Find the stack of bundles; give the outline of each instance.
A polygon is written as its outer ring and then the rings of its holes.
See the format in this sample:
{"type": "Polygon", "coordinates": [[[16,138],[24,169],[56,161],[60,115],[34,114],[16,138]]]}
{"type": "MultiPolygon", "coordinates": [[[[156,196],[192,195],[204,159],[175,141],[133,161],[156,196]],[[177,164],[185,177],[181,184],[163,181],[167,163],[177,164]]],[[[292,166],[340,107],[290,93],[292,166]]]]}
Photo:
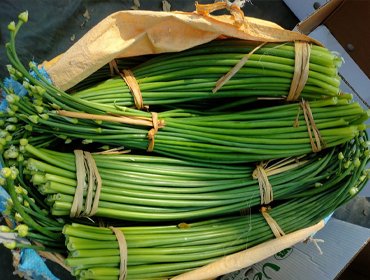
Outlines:
{"type": "Polygon", "coordinates": [[[15,36],[25,19],[22,14],[17,25],[8,25],[12,35],[6,49],[11,65],[9,71],[12,77],[2,85],[4,98],[1,116],[1,146],[2,182],[12,197],[6,213],[24,224],[22,234],[32,241],[32,245],[16,243],[8,244],[8,248],[23,247],[60,252],[68,256],[66,263],[78,279],[166,279],[209,263],[221,257],[315,224],[353,197],[365,186],[368,178],[366,167],[369,157],[365,130],[368,113],[347,94],[340,93],[338,73],[340,58],[324,48],[300,42],[280,44],[255,44],[240,40],[218,40],[182,52],[114,61],[110,64],[111,72],[105,66],[67,93],[53,86],[46,72],[30,62],[30,72],[22,65],[15,51],[15,36]],[[65,144],[63,154],[58,147],[62,140],[65,144]],[[119,67],[134,67],[130,71],[119,67]]]}
{"type": "Polygon", "coordinates": [[[81,279],[116,279],[120,274],[120,241],[116,241],[117,231],[122,232],[126,238],[127,246],[127,267],[128,279],[164,279],[209,263],[223,256],[248,248],[284,234],[289,233],[316,223],[347,201],[360,189],[366,184],[363,173],[368,157],[362,153],[366,150],[356,140],[357,144],[346,144],[344,159],[346,163],[353,156],[359,156],[360,164],[352,164],[346,169],[342,166],[343,170],[339,173],[340,168],[336,169],[337,175],[331,180],[323,180],[322,186],[308,190],[297,195],[268,211],[268,215],[278,224],[279,232],[273,234],[263,216],[267,212],[249,214],[245,216],[236,215],[225,218],[211,219],[200,222],[167,226],[147,226],[111,228],[101,228],[91,227],[75,224],[65,226],[63,232],[66,237],[66,242],[69,253],[66,263],[72,268],[73,273],[81,279]]]}
{"type": "MultiPolygon", "coordinates": [[[[191,220],[236,212],[246,208],[303,195],[323,185],[333,185],[332,181],[337,180],[338,171],[343,162],[338,160],[339,155],[348,154],[345,146],[328,149],[323,152],[309,155],[299,158],[290,158],[280,161],[271,161],[267,165],[261,164],[256,170],[250,166],[226,166],[218,165],[196,166],[193,162],[154,156],[142,156],[127,154],[91,154],[94,160],[101,179],[96,209],[92,209],[88,203],[83,203],[81,210],[93,211],[96,216],[136,221],[168,221],[191,220]],[[268,177],[268,184],[257,181],[261,167],[268,177]],[[259,183],[263,186],[261,190],[259,183]]],[[[81,187],[76,171],[74,154],[60,153],[49,150],[38,149],[26,144],[27,158],[26,173],[32,174],[31,181],[43,195],[47,195],[46,201],[51,207],[51,213],[57,216],[70,214],[73,207],[79,203],[75,198],[77,188],[81,187]]],[[[90,190],[88,188],[83,195],[87,197],[90,190]]],[[[95,204],[93,200],[89,204],[95,204]]]]}

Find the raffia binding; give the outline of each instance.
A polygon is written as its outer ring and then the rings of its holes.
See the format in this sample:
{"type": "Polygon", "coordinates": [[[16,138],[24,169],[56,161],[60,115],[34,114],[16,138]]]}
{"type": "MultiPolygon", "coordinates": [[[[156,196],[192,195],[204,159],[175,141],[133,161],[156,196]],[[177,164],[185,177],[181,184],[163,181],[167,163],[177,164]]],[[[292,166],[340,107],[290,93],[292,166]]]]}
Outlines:
{"type": "Polygon", "coordinates": [[[72,206],[70,210],[70,217],[89,217],[94,215],[97,211],[99,202],[102,182],[101,178],[94,159],[90,153],[85,151],[79,150],[74,151],[75,156],[77,184],[73,201],[72,206]],[[86,191],[86,199],[84,199],[84,191],[86,191]]]}
{"type": "Polygon", "coordinates": [[[302,100],[300,104],[301,108],[302,108],[308,132],[312,150],[314,152],[318,152],[322,150],[323,146],[323,141],[320,133],[315,123],[313,115],[308,101],[302,100]]]}
{"type": "Polygon", "coordinates": [[[135,106],[139,111],[147,107],[145,106],[144,105],[142,95],[139,85],[132,71],[128,69],[126,69],[121,72],[118,67],[116,60],[114,58],[109,64],[110,72],[112,77],[113,76],[115,72],[116,74],[120,75],[125,82],[129,88],[132,95],[134,99],[135,106]]]}
{"type": "Polygon", "coordinates": [[[119,74],[120,74],[119,69],[117,63],[117,62],[114,58],[113,60],[109,62],[109,65],[110,75],[113,76],[116,74],[114,73],[119,74]]]}
{"type": "Polygon", "coordinates": [[[119,280],[125,280],[127,276],[127,262],[128,256],[127,249],[127,245],[123,232],[117,228],[111,227],[109,227],[115,235],[118,242],[120,254],[120,267],[119,280]]]}
{"type": "Polygon", "coordinates": [[[210,4],[199,4],[196,0],[195,4],[196,8],[196,13],[203,16],[209,16],[209,14],[215,11],[221,10],[225,9],[229,11],[234,20],[234,25],[239,28],[240,27],[245,24],[245,20],[244,13],[241,9],[242,8],[246,1],[241,0],[243,1],[236,1],[239,3],[231,3],[228,1],[217,2],[210,4]]]}
{"type": "Polygon", "coordinates": [[[273,201],[273,188],[267,177],[278,174],[300,166],[306,163],[308,160],[301,160],[302,156],[293,158],[291,157],[280,160],[272,163],[272,161],[262,162],[258,164],[252,174],[253,179],[257,179],[259,184],[260,191],[261,205],[267,205],[273,201]]]}
{"type": "Polygon", "coordinates": [[[120,73],[120,74],[122,78],[123,78],[130,90],[134,99],[134,102],[137,109],[140,110],[144,109],[145,107],[143,103],[143,100],[141,91],[138,83],[132,71],[128,69],[124,70],[120,73]]]}
{"type": "Polygon", "coordinates": [[[132,125],[147,126],[153,127],[148,133],[149,144],[147,151],[153,151],[154,147],[154,139],[157,132],[159,128],[163,128],[165,125],[165,121],[158,119],[158,114],[154,112],[151,112],[152,118],[142,117],[133,117],[121,116],[103,115],[91,114],[80,112],[75,112],[63,110],[58,110],[57,113],[61,116],[82,119],[98,120],[103,121],[114,122],[132,125]]]}
{"type": "Polygon", "coordinates": [[[253,53],[254,53],[259,49],[264,46],[267,42],[265,42],[254,48],[254,49],[244,56],[242,58],[228,73],[223,76],[217,81],[215,86],[212,90],[213,93],[215,93],[220,89],[221,89],[223,85],[224,85],[241,69],[249,59],[253,53]]]}
{"type": "Polygon", "coordinates": [[[295,49],[295,60],[294,71],[289,93],[287,97],[287,101],[296,101],[299,97],[307,81],[309,73],[309,62],[310,58],[311,46],[309,43],[300,41],[295,41],[294,45],[295,49]]]}
{"type": "Polygon", "coordinates": [[[124,150],[124,146],[120,146],[120,147],[109,149],[104,151],[92,153],[95,154],[109,155],[118,154],[126,154],[131,153],[131,150],[124,150]]]}
{"type": "Polygon", "coordinates": [[[284,231],[281,228],[273,218],[269,215],[267,207],[261,207],[261,213],[271,229],[276,238],[279,238],[285,235],[284,231]]]}
{"type": "Polygon", "coordinates": [[[293,127],[298,128],[299,126],[299,119],[301,110],[301,106],[299,106],[298,109],[297,115],[295,120],[293,124],[293,127]]]}
{"type": "Polygon", "coordinates": [[[253,172],[252,175],[254,179],[258,179],[259,186],[260,190],[260,193],[261,205],[266,205],[273,201],[273,192],[271,183],[269,181],[267,173],[265,169],[266,165],[265,163],[259,163],[261,164],[257,164],[256,168],[253,172]]]}
{"type": "MultiPolygon", "coordinates": [[[[63,110],[59,110],[58,109],[57,114],[61,116],[75,118],[80,119],[84,119],[104,121],[120,123],[131,125],[146,126],[153,126],[153,123],[152,118],[146,117],[123,116],[119,115],[104,115],[92,114],[81,112],[75,112],[63,110]]],[[[165,124],[164,120],[158,120],[158,128],[162,128],[165,124]]]]}
{"type": "Polygon", "coordinates": [[[153,128],[149,130],[147,137],[148,137],[149,143],[147,150],[148,152],[152,152],[154,150],[155,140],[155,136],[158,131],[158,114],[154,112],[151,112],[152,116],[152,118],[153,128]]]}

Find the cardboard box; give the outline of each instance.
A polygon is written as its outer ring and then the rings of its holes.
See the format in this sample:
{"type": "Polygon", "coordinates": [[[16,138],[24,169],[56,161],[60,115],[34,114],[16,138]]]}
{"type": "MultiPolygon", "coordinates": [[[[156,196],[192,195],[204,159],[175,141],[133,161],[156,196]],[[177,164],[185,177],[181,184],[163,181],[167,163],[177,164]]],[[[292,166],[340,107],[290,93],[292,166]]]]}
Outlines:
{"type": "MultiPolygon", "coordinates": [[[[291,248],[286,249],[263,261],[242,270],[222,276],[219,280],[298,280],[310,280],[314,279],[327,280],[333,280],[341,273],[370,240],[370,229],[332,218],[323,229],[316,234],[313,238],[325,240],[323,243],[318,243],[323,253],[321,256],[319,251],[312,242],[298,244],[291,248]]],[[[369,266],[367,266],[367,271],[369,274],[369,266]]]]}
{"type": "Polygon", "coordinates": [[[295,14],[301,21],[297,24],[295,29],[301,33],[308,35],[313,31],[319,26],[324,23],[326,19],[327,19],[339,9],[344,2],[344,0],[334,0],[328,1],[323,5],[321,5],[320,1],[307,1],[302,5],[300,5],[300,9],[294,5],[303,4],[298,1],[285,0],[284,1],[295,14]],[[317,2],[320,6],[316,11],[317,2]]]}
{"type": "Polygon", "coordinates": [[[330,16],[325,19],[324,24],[328,27],[330,31],[340,44],[360,67],[369,79],[370,77],[370,31],[369,27],[370,23],[370,1],[347,0],[342,2],[342,3],[330,16]]]}
{"type": "Polygon", "coordinates": [[[312,32],[319,26],[323,24],[329,29],[331,33],[352,58],[357,63],[369,79],[370,77],[370,61],[369,56],[370,42],[368,38],[370,38],[369,20],[370,18],[370,1],[340,0],[331,0],[322,6],[305,19],[298,24],[296,28],[300,33],[309,34],[312,32]]]}
{"type": "Polygon", "coordinates": [[[287,0],[284,1],[297,17],[300,21],[295,28],[296,31],[310,36],[322,42],[328,49],[338,52],[343,58],[344,62],[339,71],[339,73],[343,81],[342,86],[343,91],[354,93],[366,107],[370,108],[370,96],[369,92],[370,84],[370,40],[370,29],[368,28],[370,19],[370,1],[343,0],[317,1],[309,0],[305,1],[287,0]],[[315,9],[317,3],[322,4],[319,9],[315,9]]]}
{"type": "MultiPolygon", "coordinates": [[[[290,8],[300,21],[295,28],[296,31],[303,33],[312,37],[323,43],[327,48],[340,54],[344,62],[338,71],[342,81],[340,87],[343,92],[352,93],[356,101],[360,103],[364,107],[370,109],[370,40],[370,29],[368,28],[370,19],[370,1],[342,0],[332,0],[328,1],[322,0],[284,0],[285,4],[290,8]],[[320,5],[318,9],[315,8],[320,5]]],[[[370,197],[370,182],[359,195],[370,197]]],[[[370,129],[367,130],[370,135],[370,129]]]]}

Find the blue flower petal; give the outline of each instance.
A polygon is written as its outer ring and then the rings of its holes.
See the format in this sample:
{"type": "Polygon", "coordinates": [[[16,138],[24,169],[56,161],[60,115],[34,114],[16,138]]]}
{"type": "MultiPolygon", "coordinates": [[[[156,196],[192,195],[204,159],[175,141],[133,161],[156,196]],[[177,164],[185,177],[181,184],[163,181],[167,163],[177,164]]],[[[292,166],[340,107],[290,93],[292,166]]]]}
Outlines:
{"type": "Polygon", "coordinates": [[[5,100],[5,96],[4,99],[1,100],[0,105],[0,112],[5,112],[8,107],[8,103],[6,99],[5,100]]]}
{"type": "MultiPolygon", "coordinates": [[[[38,72],[51,84],[52,84],[52,81],[49,75],[45,69],[44,67],[40,67],[42,68],[38,68],[38,72]]],[[[41,81],[40,77],[32,70],[30,72],[31,76],[40,81],[41,81]]],[[[37,67],[37,63],[34,62],[34,63],[37,67]]]]}
{"type": "MultiPolygon", "coordinates": [[[[1,213],[6,209],[7,199],[11,198],[10,197],[6,191],[1,185],[0,188],[0,213],[1,213]]],[[[0,171],[3,167],[2,165],[0,161],[0,171]]],[[[1,174],[0,176],[1,178],[1,174]]]]}
{"type": "Polygon", "coordinates": [[[0,187],[0,213],[4,212],[6,210],[7,202],[7,201],[10,197],[8,193],[6,191],[1,185],[0,187]]]}
{"type": "Polygon", "coordinates": [[[28,92],[27,91],[22,84],[15,80],[11,78],[5,78],[4,80],[4,84],[5,88],[6,88],[13,91],[15,94],[21,97],[26,96],[28,92]]]}

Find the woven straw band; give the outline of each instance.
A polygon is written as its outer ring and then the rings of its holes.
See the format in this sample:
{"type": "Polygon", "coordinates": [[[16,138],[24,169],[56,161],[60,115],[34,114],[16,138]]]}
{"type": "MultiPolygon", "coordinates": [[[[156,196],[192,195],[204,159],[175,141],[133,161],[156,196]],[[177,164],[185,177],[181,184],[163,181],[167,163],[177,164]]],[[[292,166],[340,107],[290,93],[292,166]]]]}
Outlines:
{"type": "Polygon", "coordinates": [[[272,202],[273,200],[273,192],[271,183],[269,182],[268,175],[265,169],[265,168],[267,164],[263,163],[259,163],[261,164],[257,164],[256,169],[253,171],[252,176],[254,179],[258,179],[259,186],[260,190],[260,193],[261,205],[266,205],[272,202]]]}
{"type": "Polygon", "coordinates": [[[323,141],[320,133],[315,123],[311,109],[308,102],[304,100],[300,103],[300,105],[303,111],[306,124],[310,140],[311,146],[313,152],[317,152],[321,151],[324,145],[323,146],[323,141]]]}
{"type": "Polygon", "coordinates": [[[261,205],[267,205],[273,201],[273,189],[271,184],[269,181],[268,177],[274,175],[296,168],[308,162],[305,160],[301,160],[304,156],[299,157],[293,157],[285,158],[281,160],[277,161],[272,161],[262,162],[256,165],[256,169],[253,171],[252,175],[253,179],[257,179],[259,184],[260,189],[261,205]]]}
{"type": "MultiPolygon", "coordinates": [[[[295,45],[295,61],[293,77],[288,95],[286,99],[288,101],[296,101],[299,97],[307,81],[309,73],[309,63],[310,57],[311,47],[308,43],[296,41],[294,47],[295,45]]],[[[215,86],[211,92],[215,93],[233,77],[245,64],[253,54],[268,42],[264,42],[256,47],[250,52],[244,56],[228,73],[223,76],[217,81],[215,86]]],[[[283,98],[276,97],[278,98],[273,98],[257,98],[263,101],[263,99],[270,100],[279,100],[283,98]]]]}
{"type": "Polygon", "coordinates": [[[115,148],[114,148],[99,152],[95,152],[92,154],[95,154],[100,155],[98,154],[106,155],[110,155],[117,154],[115,155],[122,154],[126,154],[131,153],[131,150],[124,150],[124,146],[119,147],[115,148]]]}
{"type": "Polygon", "coordinates": [[[276,238],[279,238],[286,234],[284,232],[277,223],[268,213],[268,209],[265,207],[261,207],[261,213],[269,226],[271,229],[276,238]]]}
{"type": "Polygon", "coordinates": [[[127,276],[127,261],[128,257],[127,248],[127,243],[123,234],[122,231],[117,228],[111,227],[109,227],[116,236],[116,238],[118,242],[120,254],[120,269],[119,280],[125,280],[127,276]]]}
{"type": "Polygon", "coordinates": [[[152,116],[153,128],[149,130],[147,137],[148,137],[149,143],[147,150],[148,152],[152,152],[154,149],[155,140],[155,136],[158,131],[158,114],[154,112],[151,112],[152,116]]]}
{"type": "Polygon", "coordinates": [[[228,73],[223,76],[217,81],[215,86],[212,90],[213,93],[215,93],[233,77],[245,64],[249,59],[254,52],[255,54],[255,52],[266,44],[266,42],[264,42],[256,47],[250,52],[244,56],[242,58],[228,73]]]}
{"type": "Polygon", "coordinates": [[[115,73],[121,76],[129,88],[132,95],[134,99],[135,106],[139,111],[147,107],[145,106],[144,105],[142,95],[139,85],[132,71],[128,69],[126,69],[121,72],[118,67],[116,60],[112,60],[109,64],[109,65],[111,76],[115,75],[113,74],[115,73]]]}
{"type": "Polygon", "coordinates": [[[119,74],[119,71],[117,63],[115,59],[113,59],[110,63],[109,61],[109,65],[110,75],[113,76],[115,75],[116,74],[114,73],[119,74]]]}
{"type": "Polygon", "coordinates": [[[309,73],[309,64],[311,48],[310,44],[306,42],[295,41],[294,48],[295,46],[295,60],[294,71],[290,89],[287,97],[287,101],[296,101],[299,97],[307,81],[309,73]]]}
{"type": "MultiPolygon", "coordinates": [[[[114,72],[118,73],[123,79],[129,88],[134,99],[134,102],[137,109],[141,110],[149,107],[144,105],[142,95],[139,85],[132,71],[128,69],[126,69],[121,72],[119,71],[118,66],[115,60],[112,60],[109,64],[111,74],[114,72]]],[[[147,149],[148,152],[152,152],[154,149],[155,140],[155,136],[158,131],[159,126],[164,122],[158,121],[158,114],[152,111],[152,120],[153,128],[149,130],[147,137],[148,137],[149,143],[147,149]]]]}
{"type": "Polygon", "coordinates": [[[196,13],[204,16],[208,16],[211,13],[215,11],[226,9],[229,11],[232,16],[234,20],[234,24],[236,27],[240,27],[244,24],[246,23],[244,15],[244,13],[239,6],[233,3],[229,4],[228,1],[221,1],[210,4],[199,4],[196,0],[195,4],[196,8],[196,13]]]}
{"type": "Polygon", "coordinates": [[[97,168],[95,161],[90,153],[85,151],[79,150],[74,151],[75,156],[76,168],[77,185],[75,190],[75,194],[73,200],[72,206],[70,210],[70,217],[88,217],[92,216],[97,212],[101,189],[102,181],[97,168]],[[86,198],[84,201],[84,193],[86,190],[86,198]]]}
{"type": "Polygon", "coordinates": [[[91,114],[79,112],[75,112],[63,110],[58,110],[57,113],[61,116],[70,117],[80,119],[85,119],[96,120],[121,123],[132,125],[145,126],[149,126],[153,128],[149,130],[148,135],[149,142],[147,151],[153,151],[154,147],[154,138],[159,128],[163,128],[165,125],[165,120],[158,120],[158,114],[154,112],[151,112],[152,118],[136,117],[116,116],[108,115],[103,115],[91,114]]]}
{"type": "Polygon", "coordinates": [[[134,102],[137,109],[140,110],[144,109],[145,107],[143,103],[143,100],[141,91],[138,83],[132,71],[127,69],[128,70],[123,70],[120,74],[122,78],[123,78],[130,90],[134,99],[134,102]]]}

